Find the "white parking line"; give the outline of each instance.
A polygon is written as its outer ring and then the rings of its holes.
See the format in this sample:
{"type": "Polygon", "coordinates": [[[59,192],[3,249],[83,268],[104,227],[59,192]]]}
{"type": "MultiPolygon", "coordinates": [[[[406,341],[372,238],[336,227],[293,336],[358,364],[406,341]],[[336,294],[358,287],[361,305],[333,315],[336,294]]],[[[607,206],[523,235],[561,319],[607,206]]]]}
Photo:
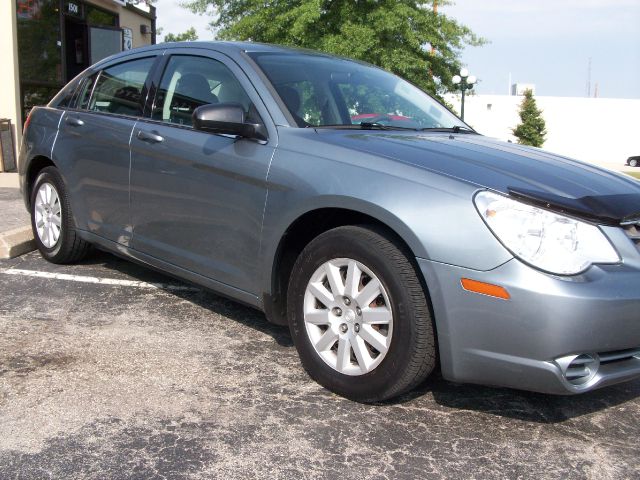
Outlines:
{"type": "Polygon", "coordinates": [[[197,288],[186,285],[182,285],[163,283],[153,283],[141,281],[115,279],[57,273],[19,269],[7,269],[2,272],[9,275],[16,275],[41,278],[96,284],[131,287],[135,288],[154,289],[174,291],[198,291],[197,288]]]}

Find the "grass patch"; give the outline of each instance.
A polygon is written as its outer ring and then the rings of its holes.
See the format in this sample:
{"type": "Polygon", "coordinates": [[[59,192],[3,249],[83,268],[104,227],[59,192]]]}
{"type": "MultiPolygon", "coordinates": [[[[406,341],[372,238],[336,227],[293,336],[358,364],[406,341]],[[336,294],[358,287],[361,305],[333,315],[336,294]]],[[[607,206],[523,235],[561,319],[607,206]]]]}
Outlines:
{"type": "Polygon", "coordinates": [[[624,172],[627,173],[629,175],[638,179],[640,179],[640,172],[624,172]]]}

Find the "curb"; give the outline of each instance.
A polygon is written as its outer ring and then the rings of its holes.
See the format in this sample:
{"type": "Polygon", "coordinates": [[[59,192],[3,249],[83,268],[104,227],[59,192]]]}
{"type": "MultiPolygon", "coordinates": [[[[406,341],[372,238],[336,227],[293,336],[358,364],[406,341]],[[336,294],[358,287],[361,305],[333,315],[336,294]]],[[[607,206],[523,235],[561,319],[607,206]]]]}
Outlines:
{"type": "Polygon", "coordinates": [[[0,188],[19,188],[19,177],[17,173],[0,172],[0,188]]]}
{"type": "Polygon", "coordinates": [[[16,257],[34,250],[37,248],[33,237],[32,228],[29,226],[25,226],[0,233],[0,259],[7,259],[16,257]]]}

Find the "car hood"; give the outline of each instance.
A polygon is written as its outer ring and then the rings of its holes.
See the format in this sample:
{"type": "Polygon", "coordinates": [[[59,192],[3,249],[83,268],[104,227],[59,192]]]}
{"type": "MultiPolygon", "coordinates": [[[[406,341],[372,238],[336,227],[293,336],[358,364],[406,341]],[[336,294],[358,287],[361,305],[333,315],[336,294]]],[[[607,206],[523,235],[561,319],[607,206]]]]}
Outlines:
{"type": "Polygon", "coordinates": [[[441,174],[453,177],[516,197],[524,201],[607,224],[618,224],[623,221],[640,220],[640,182],[624,175],[538,149],[501,141],[475,134],[452,134],[412,132],[329,130],[317,129],[323,140],[343,147],[384,157],[423,168],[441,174]]]}

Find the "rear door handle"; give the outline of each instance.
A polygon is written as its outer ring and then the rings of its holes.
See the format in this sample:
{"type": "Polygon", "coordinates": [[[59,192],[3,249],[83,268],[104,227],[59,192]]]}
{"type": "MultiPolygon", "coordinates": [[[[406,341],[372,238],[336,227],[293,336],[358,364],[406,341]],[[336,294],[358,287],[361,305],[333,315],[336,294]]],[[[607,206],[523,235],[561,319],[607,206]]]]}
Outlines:
{"type": "Polygon", "coordinates": [[[68,117],[65,119],[65,123],[71,126],[77,127],[82,126],[84,125],[84,121],[78,118],[72,117],[68,117]]]}
{"type": "Polygon", "coordinates": [[[137,137],[139,140],[151,143],[159,143],[163,141],[164,139],[163,137],[155,133],[141,130],[137,133],[137,137]]]}

